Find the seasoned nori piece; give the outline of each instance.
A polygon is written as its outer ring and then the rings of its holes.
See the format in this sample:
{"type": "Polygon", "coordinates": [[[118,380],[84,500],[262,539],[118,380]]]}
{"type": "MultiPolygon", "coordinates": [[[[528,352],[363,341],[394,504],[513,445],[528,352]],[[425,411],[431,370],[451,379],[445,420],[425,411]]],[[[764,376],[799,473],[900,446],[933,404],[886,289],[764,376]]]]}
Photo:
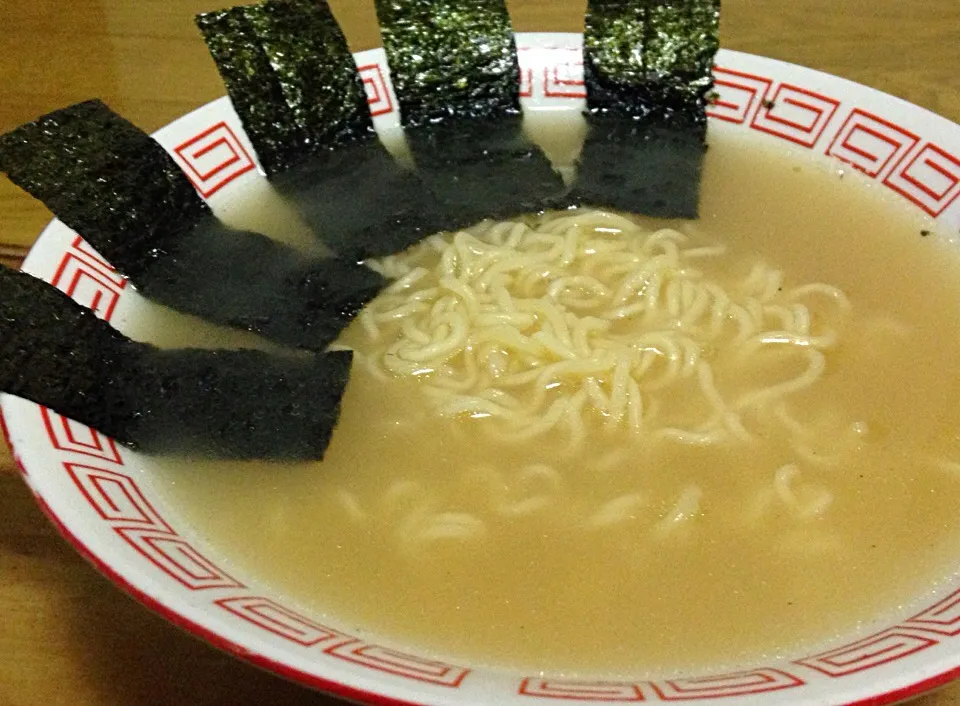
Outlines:
{"type": "Polygon", "coordinates": [[[452,119],[428,126],[406,130],[407,140],[416,158],[418,174],[438,203],[444,229],[461,228],[486,218],[503,219],[565,205],[563,198],[566,189],[559,174],[553,170],[546,155],[523,134],[521,115],[506,115],[496,121],[452,119]]]}
{"type": "Polygon", "coordinates": [[[376,295],[386,281],[369,269],[343,259],[310,259],[257,233],[232,230],[217,220],[177,165],[157,142],[96,100],[58,111],[0,137],[0,166],[13,181],[44,202],[69,226],[77,231],[148,298],[217,323],[250,330],[287,345],[320,350],[333,341],[361,307],[376,295]]]}
{"type": "Polygon", "coordinates": [[[340,147],[320,159],[314,158],[272,179],[275,188],[292,202],[320,239],[341,258],[354,261],[394,254],[441,230],[451,227],[443,212],[418,175],[397,163],[377,139],[354,142],[340,147]]]}
{"type": "Polygon", "coordinates": [[[364,86],[347,43],[328,6],[321,0],[269,0],[259,5],[244,6],[198,16],[197,20],[217,64],[233,102],[276,190],[295,206],[320,240],[340,257],[355,261],[392,254],[445,227],[433,199],[416,174],[396,163],[374,133],[364,86]],[[280,152],[282,160],[272,158],[280,152]]]}
{"type": "Polygon", "coordinates": [[[503,0],[376,0],[376,8],[406,135],[420,175],[442,206],[449,227],[456,227],[481,218],[505,216],[555,205],[564,188],[561,178],[552,169],[545,155],[523,135],[519,99],[519,69],[513,32],[503,0]]]}
{"type": "Polygon", "coordinates": [[[706,97],[712,87],[711,65],[718,47],[719,0],[589,0],[584,38],[584,68],[587,97],[589,130],[582,152],[573,196],[576,202],[663,217],[696,217],[698,208],[700,175],[706,135],[706,97]]]}
{"type": "Polygon", "coordinates": [[[130,442],[125,426],[133,419],[132,401],[119,392],[130,377],[124,366],[136,364],[141,351],[139,344],[131,344],[117,331],[50,285],[27,274],[0,266],[0,353],[4,362],[0,370],[0,390],[53,408],[60,413],[101,430],[123,442],[130,442]]]}
{"type": "Polygon", "coordinates": [[[687,130],[648,124],[615,116],[601,116],[587,115],[589,129],[579,160],[579,166],[571,197],[571,204],[583,206],[604,207],[661,218],[697,218],[698,212],[702,161],[705,150],[704,135],[700,128],[687,130]]]}
{"type": "Polygon", "coordinates": [[[353,351],[342,350],[296,359],[252,350],[150,349],[142,358],[136,374],[135,394],[141,402],[136,412],[133,445],[145,453],[184,456],[285,461],[322,460],[338,421],[341,400],[349,379],[353,351]]]}
{"type": "Polygon", "coordinates": [[[286,357],[249,350],[164,350],[129,340],[91,312],[46,283],[27,274],[0,267],[0,355],[6,363],[0,371],[0,390],[35,402],[103,432],[123,444],[148,453],[245,459],[294,460],[322,458],[338,419],[341,398],[347,384],[352,355],[348,350],[304,357],[286,357]]]}
{"type": "Polygon", "coordinates": [[[584,68],[590,114],[615,114],[663,124],[674,119],[705,126],[705,97],[712,87],[711,67],[718,47],[719,0],[589,0],[584,38],[584,68]]]}
{"type": "Polygon", "coordinates": [[[282,344],[319,351],[334,341],[364,305],[375,297],[387,282],[382,276],[365,266],[339,258],[313,258],[256,233],[232,230],[212,219],[204,222],[181,239],[176,255],[155,263],[141,289],[145,295],[162,302],[176,302],[176,309],[234,327],[249,330],[282,344]]]}
{"type": "Polygon", "coordinates": [[[198,15],[196,21],[227,89],[234,107],[241,120],[258,156],[260,163],[267,175],[280,173],[301,161],[309,154],[309,143],[306,133],[296,121],[287,103],[278,77],[274,74],[269,60],[258,38],[244,6],[198,15]]]}
{"type": "Polygon", "coordinates": [[[270,0],[245,10],[280,82],[293,115],[307,133],[313,157],[273,181],[276,189],[297,205],[301,213],[324,243],[344,259],[360,260],[395,253],[442,228],[432,199],[415,174],[397,164],[375,135],[364,85],[344,36],[326,2],[314,0],[270,0]]]}
{"type": "Polygon", "coordinates": [[[313,153],[329,150],[352,140],[374,137],[374,132],[365,89],[353,56],[339,27],[328,6],[321,0],[268,0],[264,3],[245,8],[245,12],[280,84],[288,106],[295,120],[306,133],[313,153]]]}
{"type": "Polygon", "coordinates": [[[519,68],[510,20],[503,0],[376,0],[376,8],[403,124],[407,128],[427,126],[449,118],[497,119],[509,114],[519,114],[519,68]]]}
{"type": "Polygon", "coordinates": [[[328,6],[321,0],[269,0],[260,4],[236,7],[197,15],[195,19],[226,86],[232,102],[241,119],[268,176],[279,174],[317,153],[327,152],[345,143],[374,136],[364,85],[345,39],[328,6]]]}
{"type": "Polygon", "coordinates": [[[170,256],[179,238],[199,221],[211,215],[209,208],[177,165],[164,149],[138,128],[115,113],[97,99],[58,110],[0,136],[0,168],[16,184],[44,203],[61,220],[79,233],[118,269],[136,283],[155,261],[170,256]]]}

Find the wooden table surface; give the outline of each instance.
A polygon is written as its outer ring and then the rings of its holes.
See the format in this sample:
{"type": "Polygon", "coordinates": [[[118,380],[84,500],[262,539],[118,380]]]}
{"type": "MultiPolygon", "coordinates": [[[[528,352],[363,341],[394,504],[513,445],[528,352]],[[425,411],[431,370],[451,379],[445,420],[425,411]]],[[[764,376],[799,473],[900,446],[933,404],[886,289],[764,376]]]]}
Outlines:
{"type": "MultiPolygon", "coordinates": [[[[133,706],[240,704],[322,705],[340,703],[251,668],[178,631],[125,596],[74,553],[38,511],[0,440],[0,706],[68,705],[133,706]]],[[[0,0],[0,132],[81,99],[99,97],[146,130],[153,130],[225,92],[191,20],[195,13],[221,7],[221,0],[0,0]]],[[[721,43],[726,47],[770,56],[830,72],[882,89],[960,122],[960,0],[725,0],[721,43]]],[[[50,217],[45,209],[0,178],[0,260],[15,265],[50,217]]],[[[512,0],[509,4],[517,30],[579,31],[585,0],[512,0]]],[[[330,0],[355,50],[380,45],[371,0],[330,0]]],[[[917,702],[929,706],[960,705],[959,682],[917,702]]]]}

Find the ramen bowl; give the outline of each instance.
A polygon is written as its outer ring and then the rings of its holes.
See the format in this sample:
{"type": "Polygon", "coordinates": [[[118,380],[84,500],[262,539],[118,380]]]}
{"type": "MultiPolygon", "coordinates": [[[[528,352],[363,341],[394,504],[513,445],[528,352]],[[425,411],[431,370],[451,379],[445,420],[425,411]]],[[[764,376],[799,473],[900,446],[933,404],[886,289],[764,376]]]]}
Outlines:
{"type": "MultiPolygon", "coordinates": [[[[839,639],[814,654],[799,654],[724,671],[597,681],[438,660],[333,619],[319,620],[296,607],[259,580],[225,568],[216,545],[189,526],[157,489],[148,469],[157,461],[140,457],[97,432],[23,399],[1,396],[6,435],[25,480],[46,514],[78,551],[121,588],[164,617],[215,646],[295,682],[368,704],[579,704],[649,702],[695,702],[701,704],[883,704],[908,698],[960,676],[960,578],[940,585],[936,593],[887,622],[839,639]]],[[[898,99],[833,76],[757,56],[721,50],[715,67],[716,95],[709,108],[712,131],[747,136],[773,150],[802,151],[832,170],[857,170],[891,198],[955,235],[960,229],[960,126],[898,99]]],[[[210,103],[155,133],[215,210],[228,210],[245,190],[263,179],[252,147],[227,98],[210,103]]],[[[104,259],[61,222],[50,223],[24,263],[24,269],[54,285],[122,330],[136,328],[145,304],[104,259]]],[[[579,34],[518,34],[524,110],[575,114],[585,107],[579,34]]],[[[355,55],[378,131],[389,134],[400,126],[384,52],[378,49],[355,55]]]]}

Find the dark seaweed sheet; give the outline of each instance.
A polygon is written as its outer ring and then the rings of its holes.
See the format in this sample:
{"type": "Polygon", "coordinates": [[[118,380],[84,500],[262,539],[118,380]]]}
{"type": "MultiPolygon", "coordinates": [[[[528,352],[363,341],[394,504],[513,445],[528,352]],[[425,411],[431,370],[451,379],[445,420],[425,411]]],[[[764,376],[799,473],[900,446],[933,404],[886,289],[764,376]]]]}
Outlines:
{"type": "Polygon", "coordinates": [[[313,0],[272,0],[246,9],[248,15],[254,19],[258,37],[283,88],[289,107],[309,136],[313,157],[273,182],[278,191],[293,202],[321,240],[341,257],[356,261],[391,254],[405,248],[440,228],[433,202],[415,174],[397,164],[375,135],[364,85],[343,34],[326,3],[313,0]]]}
{"type": "Polygon", "coordinates": [[[416,158],[418,174],[438,202],[445,229],[461,228],[486,218],[502,219],[564,205],[563,196],[566,190],[561,177],[553,169],[543,152],[524,135],[521,115],[507,115],[494,122],[481,119],[452,120],[407,131],[407,140],[416,158]]]}
{"type": "Polygon", "coordinates": [[[246,7],[245,12],[279,82],[291,114],[306,134],[312,152],[316,153],[335,148],[344,143],[374,135],[365,89],[353,56],[339,27],[328,6],[321,0],[268,0],[262,4],[246,7]]]}
{"type": "Polygon", "coordinates": [[[322,458],[337,422],[341,397],[347,383],[352,354],[344,351],[300,358],[278,356],[251,350],[163,350],[127,339],[109,325],[48,284],[29,275],[0,266],[0,354],[7,363],[0,371],[0,390],[28,399],[94,428],[131,447],[145,452],[247,459],[297,460],[322,458]]]}
{"type": "Polygon", "coordinates": [[[435,199],[417,174],[398,164],[376,139],[345,144],[321,159],[310,160],[273,179],[274,188],[292,202],[323,243],[343,259],[355,261],[392,254],[403,250],[427,236],[450,226],[435,199]]]}
{"type": "Polygon", "coordinates": [[[516,46],[504,0],[376,0],[376,9],[404,127],[428,126],[449,118],[499,118],[508,114],[519,114],[519,68],[516,57],[516,46]]]}
{"type": "Polygon", "coordinates": [[[373,136],[373,130],[364,87],[345,39],[328,6],[321,0],[269,0],[258,5],[240,6],[197,15],[195,19],[266,173],[271,176],[282,172],[317,153],[328,151],[346,142],[373,136]]]}
{"type": "Polygon", "coordinates": [[[519,99],[519,68],[510,21],[503,0],[376,0],[376,7],[407,140],[416,161],[418,173],[442,206],[448,228],[458,227],[485,217],[502,217],[555,205],[564,187],[543,153],[523,135],[519,99]]]}
{"type": "Polygon", "coordinates": [[[584,39],[584,64],[589,130],[582,152],[573,196],[576,202],[663,217],[696,217],[698,207],[700,174],[706,136],[706,97],[712,86],[711,67],[718,45],[719,0],[589,0],[584,39]]]}
{"type": "Polygon", "coordinates": [[[296,359],[251,350],[149,349],[144,356],[134,378],[134,398],[139,401],[134,432],[134,446],[145,453],[187,456],[294,461],[322,459],[339,418],[341,399],[347,385],[353,352],[337,351],[296,359]]]}
{"type": "Polygon", "coordinates": [[[173,160],[159,144],[97,100],[62,109],[0,137],[0,166],[13,180],[49,206],[67,225],[75,229],[148,297],[166,306],[221,324],[253,331],[284,344],[320,351],[333,341],[361,307],[376,295],[386,282],[373,271],[342,259],[308,259],[296,251],[256,233],[230,229],[218,221],[173,160]]]}
{"type": "Polygon", "coordinates": [[[339,258],[313,258],[256,233],[232,230],[212,219],[199,226],[181,240],[176,256],[155,263],[141,287],[145,295],[189,313],[233,327],[252,331],[281,344],[318,351],[332,343],[366,303],[373,299],[387,282],[384,278],[365,266],[339,258]]]}
{"type": "Polygon", "coordinates": [[[706,149],[703,131],[699,129],[686,130],[643,123],[615,116],[587,116],[589,129],[579,161],[579,167],[571,196],[572,204],[607,208],[661,218],[695,218],[698,214],[702,161],[706,149]]]}
{"type": "Polygon", "coordinates": [[[94,100],[77,104],[51,113],[0,136],[0,170],[5,171],[13,182],[43,202],[61,220],[79,233],[117,268],[136,282],[156,260],[169,256],[181,236],[211,214],[209,208],[167,152],[138,128],[112,111],[100,101],[94,100]]]}
{"type": "MultiPolygon", "coordinates": [[[[130,420],[134,416],[128,400],[111,394],[114,382],[125,377],[122,368],[126,339],[118,332],[51,286],[29,275],[0,266],[0,351],[4,364],[0,369],[0,390],[52,407],[58,412],[94,427],[122,441],[128,441],[125,429],[120,429],[117,420],[130,420]]],[[[128,351],[131,364],[138,350],[134,345],[128,351]]]]}
{"type": "Polygon", "coordinates": [[[198,16],[198,22],[239,114],[277,191],[295,205],[318,238],[339,256],[354,261],[391,254],[405,248],[443,227],[433,197],[415,174],[396,163],[374,134],[363,82],[342,33],[326,3],[309,0],[270,0],[260,5],[240,7],[198,16]],[[283,161],[270,158],[280,151],[283,161]]]}
{"type": "Polygon", "coordinates": [[[305,132],[295,119],[287,104],[279,79],[273,72],[268,57],[259,42],[253,25],[247,16],[247,7],[237,7],[198,15],[196,21],[230,96],[233,105],[242,122],[266,174],[271,175],[282,172],[304,159],[309,153],[309,143],[305,132]]]}

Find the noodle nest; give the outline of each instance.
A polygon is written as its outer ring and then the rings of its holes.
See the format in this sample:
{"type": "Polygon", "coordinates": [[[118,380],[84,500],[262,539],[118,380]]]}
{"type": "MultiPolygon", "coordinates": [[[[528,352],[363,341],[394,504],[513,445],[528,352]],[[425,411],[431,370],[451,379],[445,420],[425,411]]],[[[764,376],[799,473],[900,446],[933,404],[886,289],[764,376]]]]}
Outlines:
{"type": "Polygon", "coordinates": [[[775,410],[789,396],[815,384],[826,368],[825,352],[837,344],[838,330],[850,305],[842,290],[822,282],[785,287],[782,272],[761,262],[735,277],[725,273],[725,245],[694,245],[689,234],[670,228],[651,230],[620,214],[582,209],[510,221],[481,223],[463,231],[435,235],[411,250],[366,264],[396,281],[361,312],[359,319],[366,339],[359,352],[379,376],[415,377],[440,414],[492,420],[483,429],[500,439],[522,441],[553,432],[563,433],[572,446],[583,442],[592,415],[605,427],[698,445],[752,439],[746,416],[775,410]],[[779,373],[776,380],[761,374],[764,385],[750,386],[759,364],[779,373]],[[676,401],[696,398],[679,410],[676,401]],[[700,415],[693,424],[675,421],[700,415]],[[725,385],[717,384],[722,369],[725,385]]]}

